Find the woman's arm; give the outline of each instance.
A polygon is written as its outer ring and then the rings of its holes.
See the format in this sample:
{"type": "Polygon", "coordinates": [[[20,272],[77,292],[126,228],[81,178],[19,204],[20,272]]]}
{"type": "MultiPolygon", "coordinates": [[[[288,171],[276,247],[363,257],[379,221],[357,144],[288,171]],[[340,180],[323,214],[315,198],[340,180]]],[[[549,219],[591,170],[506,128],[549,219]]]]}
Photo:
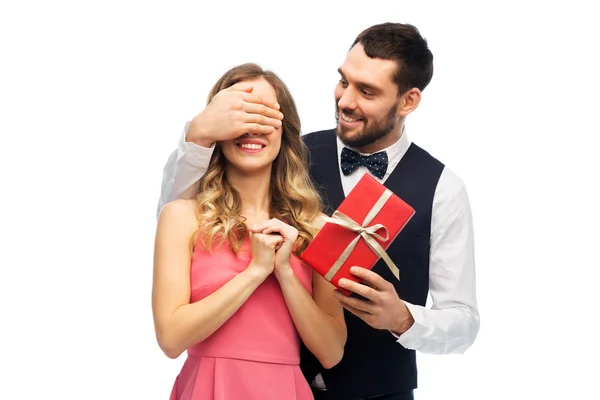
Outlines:
{"type": "MultiPolygon", "coordinates": [[[[292,249],[298,234],[296,229],[276,219],[272,219],[252,229],[256,231],[266,233],[279,233],[283,238],[284,242],[277,252],[275,259],[275,275],[280,285],[288,309],[301,338],[308,349],[312,352],[325,368],[330,368],[336,365],[342,358],[347,335],[343,309],[334,295],[334,286],[323,278],[317,273],[313,271],[312,276],[312,297],[302,284],[291,267],[290,258],[292,249]]],[[[320,219],[313,224],[319,229],[325,222],[320,219]]]]}
{"type": "Polygon", "coordinates": [[[194,202],[190,200],[177,200],[166,205],[159,216],[155,242],[154,267],[152,302],[155,330],[159,346],[168,357],[176,358],[186,349],[210,336],[238,310],[268,275],[268,269],[252,264],[246,269],[209,296],[197,302],[190,304],[190,270],[191,260],[190,241],[197,228],[197,222],[194,211],[194,202]]]}
{"type": "Polygon", "coordinates": [[[347,333],[343,313],[343,309],[334,295],[334,286],[314,271],[312,275],[313,293],[312,298],[291,268],[276,268],[275,273],[280,285],[289,311],[301,338],[306,346],[316,357],[325,368],[332,368],[342,359],[347,333]]]}

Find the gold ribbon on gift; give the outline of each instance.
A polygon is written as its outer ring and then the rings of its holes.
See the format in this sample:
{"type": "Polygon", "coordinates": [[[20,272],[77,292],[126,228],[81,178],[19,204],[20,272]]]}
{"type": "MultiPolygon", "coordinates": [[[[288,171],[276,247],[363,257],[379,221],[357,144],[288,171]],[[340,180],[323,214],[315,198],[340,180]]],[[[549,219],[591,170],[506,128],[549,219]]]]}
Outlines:
{"type": "Polygon", "coordinates": [[[386,227],[381,224],[377,224],[368,226],[375,217],[381,210],[388,199],[392,196],[392,192],[388,189],[386,189],[372,208],[365,218],[362,224],[359,224],[351,218],[336,210],[331,217],[322,217],[328,222],[339,225],[344,228],[359,233],[356,237],[346,248],[324,277],[329,281],[333,278],[350,255],[360,239],[362,237],[369,246],[379,257],[383,259],[394,276],[399,280],[399,270],[382,247],[375,239],[376,238],[384,242],[389,240],[389,233],[386,227]],[[379,230],[385,231],[385,237],[377,234],[379,230]]]}

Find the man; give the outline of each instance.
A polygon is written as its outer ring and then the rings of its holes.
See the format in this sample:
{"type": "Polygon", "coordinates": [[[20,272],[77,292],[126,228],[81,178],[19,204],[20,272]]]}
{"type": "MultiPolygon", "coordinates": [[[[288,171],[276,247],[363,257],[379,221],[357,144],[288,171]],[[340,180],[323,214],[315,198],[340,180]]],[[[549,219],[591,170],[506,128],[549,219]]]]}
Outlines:
{"type": "MultiPolygon", "coordinates": [[[[433,58],[426,41],[413,25],[395,23],[387,23],[369,27],[357,37],[339,70],[340,78],[335,90],[337,128],[303,135],[311,153],[311,175],[320,186],[329,212],[335,210],[364,174],[368,172],[413,207],[417,212],[387,250],[400,272],[399,282],[380,260],[371,271],[356,266],[353,271],[364,283],[347,282],[344,286],[356,295],[348,296],[337,293],[338,299],[345,308],[348,336],[343,360],[332,369],[323,370],[306,351],[302,359],[304,374],[313,383],[315,398],[338,400],[363,399],[412,399],[417,382],[416,350],[432,354],[462,353],[472,345],[479,330],[479,317],[476,300],[472,218],[467,192],[461,179],[439,161],[409,140],[405,126],[406,117],[416,109],[433,73],[433,58]],[[425,308],[428,293],[432,298],[432,308],[425,308]]],[[[224,93],[188,124],[179,148],[171,157],[165,168],[160,208],[165,202],[189,194],[190,189],[206,170],[214,142],[245,134],[269,134],[282,118],[277,105],[265,104],[251,93],[251,87],[238,87],[224,93]]]]}

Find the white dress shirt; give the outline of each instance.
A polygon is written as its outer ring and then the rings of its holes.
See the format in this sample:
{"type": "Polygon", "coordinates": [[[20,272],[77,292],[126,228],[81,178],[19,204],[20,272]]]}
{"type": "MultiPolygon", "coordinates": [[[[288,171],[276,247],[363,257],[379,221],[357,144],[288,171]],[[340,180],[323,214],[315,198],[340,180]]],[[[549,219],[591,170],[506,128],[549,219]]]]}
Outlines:
{"type": "MultiPolygon", "coordinates": [[[[434,354],[462,353],[474,342],[479,329],[479,317],[475,289],[475,276],[473,230],[470,206],[465,186],[461,179],[449,169],[444,167],[434,194],[432,211],[429,277],[429,288],[433,306],[429,308],[405,302],[415,321],[412,327],[398,337],[398,342],[406,348],[434,354]]],[[[351,174],[344,176],[338,162],[341,181],[346,197],[366,172],[382,183],[391,175],[411,144],[405,128],[399,140],[384,150],[388,156],[388,168],[382,180],[370,173],[366,167],[361,166],[351,174]]],[[[344,145],[338,137],[337,145],[339,161],[344,145]]]]}
{"type": "Polygon", "coordinates": [[[157,211],[157,216],[166,204],[179,198],[192,198],[195,190],[194,186],[204,174],[207,170],[214,148],[206,148],[185,140],[190,121],[185,126],[177,148],[170,156],[163,170],[163,177],[160,196],[157,211]]]}
{"type": "MultiPolygon", "coordinates": [[[[462,353],[469,348],[477,336],[480,324],[476,298],[473,225],[468,195],[463,181],[449,169],[444,167],[434,194],[432,210],[429,277],[429,293],[431,297],[431,308],[425,307],[405,302],[415,321],[412,327],[397,338],[397,342],[406,348],[432,354],[462,353]]],[[[159,212],[165,204],[178,198],[190,198],[193,194],[193,186],[207,170],[213,150],[185,141],[188,124],[186,124],[178,148],[170,157],[164,169],[161,195],[158,208],[159,212]]],[[[408,149],[410,143],[405,128],[401,138],[387,149],[389,163],[387,172],[380,182],[384,182],[388,178],[408,149]]],[[[340,174],[344,192],[346,196],[365,173],[371,173],[364,167],[360,167],[348,176],[344,176],[340,168],[340,174]]],[[[338,138],[338,162],[344,146],[338,138]]]]}

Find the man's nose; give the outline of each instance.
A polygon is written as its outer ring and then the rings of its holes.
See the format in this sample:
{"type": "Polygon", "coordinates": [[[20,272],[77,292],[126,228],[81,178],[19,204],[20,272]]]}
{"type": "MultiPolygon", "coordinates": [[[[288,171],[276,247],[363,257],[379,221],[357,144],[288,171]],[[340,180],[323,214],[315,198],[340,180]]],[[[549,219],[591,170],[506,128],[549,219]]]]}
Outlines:
{"type": "Polygon", "coordinates": [[[355,95],[351,92],[353,92],[351,89],[347,88],[342,95],[338,102],[338,107],[341,109],[354,109],[356,108],[356,104],[355,95]]]}

